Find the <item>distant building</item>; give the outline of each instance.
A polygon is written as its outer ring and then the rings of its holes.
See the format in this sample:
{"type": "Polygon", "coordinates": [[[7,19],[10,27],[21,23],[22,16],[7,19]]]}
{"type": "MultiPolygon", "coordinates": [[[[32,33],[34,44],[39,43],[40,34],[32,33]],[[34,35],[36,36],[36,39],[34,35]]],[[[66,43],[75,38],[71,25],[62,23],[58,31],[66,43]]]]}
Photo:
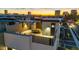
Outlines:
{"type": "Polygon", "coordinates": [[[71,10],[71,15],[77,15],[77,10],[71,10]]]}
{"type": "Polygon", "coordinates": [[[77,10],[71,10],[71,14],[70,18],[74,20],[76,20],[77,16],[77,10]]]}
{"type": "Polygon", "coordinates": [[[8,14],[8,10],[4,10],[4,14],[8,14]]]}
{"type": "Polygon", "coordinates": [[[32,12],[28,12],[27,18],[29,19],[27,20],[34,20],[34,16],[30,13],[32,12]]]}
{"type": "Polygon", "coordinates": [[[55,10],[55,16],[60,16],[60,10],[55,10]]]}

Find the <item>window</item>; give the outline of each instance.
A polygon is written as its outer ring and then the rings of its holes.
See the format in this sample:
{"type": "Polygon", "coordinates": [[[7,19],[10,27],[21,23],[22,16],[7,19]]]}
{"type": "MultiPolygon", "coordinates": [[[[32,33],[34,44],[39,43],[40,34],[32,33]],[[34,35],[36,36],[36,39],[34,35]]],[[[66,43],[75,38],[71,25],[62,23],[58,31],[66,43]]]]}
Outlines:
{"type": "Polygon", "coordinates": [[[8,25],[14,25],[16,23],[14,22],[9,22],[8,25]]]}

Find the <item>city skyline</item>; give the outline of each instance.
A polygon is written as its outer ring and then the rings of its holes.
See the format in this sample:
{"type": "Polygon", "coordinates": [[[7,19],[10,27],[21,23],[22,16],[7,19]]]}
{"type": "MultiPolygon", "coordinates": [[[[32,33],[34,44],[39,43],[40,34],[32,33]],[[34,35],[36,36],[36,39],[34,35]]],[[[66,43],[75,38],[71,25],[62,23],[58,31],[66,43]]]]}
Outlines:
{"type": "Polygon", "coordinates": [[[8,13],[14,14],[12,13],[24,14],[28,14],[28,11],[32,12],[31,13],[31,14],[36,15],[55,15],[55,10],[60,10],[60,15],[62,15],[64,11],[67,11],[70,15],[72,9],[73,10],[77,10],[77,15],[79,15],[79,8],[2,8],[0,9],[0,13],[2,13],[3,15],[4,11],[4,10],[8,10],[8,13]]]}

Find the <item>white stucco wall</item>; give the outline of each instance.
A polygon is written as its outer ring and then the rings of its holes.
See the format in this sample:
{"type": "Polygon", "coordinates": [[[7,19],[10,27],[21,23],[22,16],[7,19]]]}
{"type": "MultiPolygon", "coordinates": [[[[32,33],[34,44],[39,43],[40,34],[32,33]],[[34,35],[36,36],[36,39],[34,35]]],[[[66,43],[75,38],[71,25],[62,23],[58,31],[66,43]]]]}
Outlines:
{"type": "Polygon", "coordinates": [[[32,47],[31,45],[32,50],[53,50],[53,46],[46,45],[38,43],[36,43],[32,42],[32,47]]]}
{"type": "Polygon", "coordinates": [[[13,34],[8,33],[4,33],[4,37],[5,43],[6,46],[17,50],[53,50],[53,46],[51,46],[43,44],[32,42],[32,36],[26,36],[13,34]]]}
{"type": "Polygon", "coordinates": [[[33,36],[25,36],[12,34],[8,33],[4,33],[4,37],[5,43],[6,46],[12,48],[19,50],[29,50],[30,48],[32,37],[33,36]]]}

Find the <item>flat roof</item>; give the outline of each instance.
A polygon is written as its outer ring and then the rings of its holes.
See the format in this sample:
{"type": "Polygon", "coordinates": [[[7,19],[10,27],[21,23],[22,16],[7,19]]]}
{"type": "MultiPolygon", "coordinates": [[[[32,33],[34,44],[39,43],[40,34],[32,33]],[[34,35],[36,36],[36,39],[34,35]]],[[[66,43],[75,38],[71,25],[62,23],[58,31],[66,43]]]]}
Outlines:
{"type": "Polygon", "coordinates": [[[0,22],[20,22],[17,20],[0,20],[0,22]]]}

